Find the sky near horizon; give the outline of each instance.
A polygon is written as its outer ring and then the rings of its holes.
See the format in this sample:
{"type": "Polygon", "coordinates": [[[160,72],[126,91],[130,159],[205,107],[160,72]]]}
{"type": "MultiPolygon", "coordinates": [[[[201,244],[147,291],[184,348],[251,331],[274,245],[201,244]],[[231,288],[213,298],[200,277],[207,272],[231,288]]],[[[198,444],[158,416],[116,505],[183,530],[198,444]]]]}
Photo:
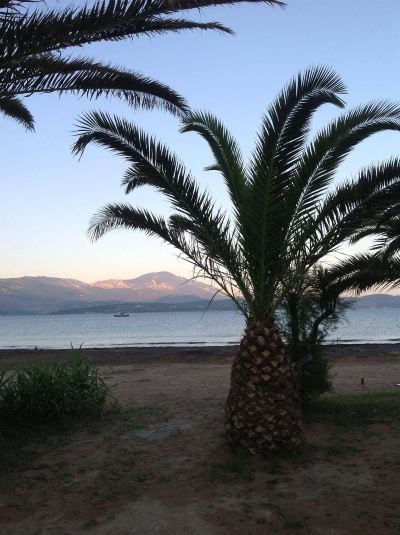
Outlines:
{"type": "MultiPolygon", "coordinates": [[[[93,245],[87,238],[86,231],[91,215],[107,202],[126,201],[166,214],[169,208],[157,193],[146,188],[125,197],[119,184],[126,165],[122,159],[100,148],[90,147],[80,160],[71,154],[74,125],[84,111],[96,109],[124,116],[154,134],[180,156],[202,185],[225,207],[229,204],[220,175],[202,170],[213,161],[205,142],[194,134],[179,134],[179,120],[161,111],[136,111],[116,100],[99,99],[92,101],[72,95],[36,95],[26,100],[36,120],[36,133],[27,132],[18,124],[0,116],[0,151],[1,161],[0,196],[0,278],[39,275],[73,278],[89,282],[112,278],[133,278],[147,272],[167,270],[179,275],[190,276],[191,266],[181,260],[170,246],[138,232],[113,231],[93,245]]],[[[349,108],[379,98],[400,100],[400,0],[287,0],[286,10],[260,5],[243,5],[234,7],[207,9],[193,16],[202,20],[217,20],[233,28],[237,34],[233,37],[212,32],[197,32],[138,38],[125,42],[96,44],[74,52],[112,62],[143,73],[168,84],[184,96],[192,108],[211,111],[222,120],[238,140],[247,159],[251,153],[262,114],[281,88],[294,74],[311,65],[324,64],[333,68],[341,75],[348,89],[345,99],[349,108]]],[[[400,153],[400,133],[383,133],[372,137],[357,148],[340,167],[337,181],[353,175],[362,167],[400,153]]],[[[340,112],[330,105],[317,112],[313,125],[314,132],[340,112]]],[[[54,1],[47,4],[65,5],[54,1]]]]}

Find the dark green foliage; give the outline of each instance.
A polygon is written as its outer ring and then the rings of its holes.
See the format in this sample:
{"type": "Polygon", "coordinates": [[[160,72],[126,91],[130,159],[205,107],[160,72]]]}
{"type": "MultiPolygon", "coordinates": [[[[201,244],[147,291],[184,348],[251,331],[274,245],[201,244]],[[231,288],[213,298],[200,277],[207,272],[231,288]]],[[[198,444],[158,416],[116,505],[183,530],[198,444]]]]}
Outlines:
{"type": "Polygon", "coordinates": [[[338,425],[361,426],[376,421],[391,421],[396,420],[400,421],[400,391],[388,391],[386,392],[363,392],[359,394],[347,394],[322,396],[320,399],[312,401],[306,406],[304,412],[307,420],[312,421],[324,422],[325,423],[330,421],[338,425]]]}
{"type": "Polygon", "coordinates": [[[4,432],[15,429],[28,428],[50,424],[59,424],[71,419],[93,417],[101,415],[109,398],[109,389],[90,360],[85,360],[78,354],[74,354],[69,362],[63,363],[52,362],[41,364],[34,364],[22,366],[10,374],[3,371],[0,375],[0,429],[4,432]]]}
{"type": "Polygon", "coordinates": [[[339,292],[330,286],[329,271],[319,266],[311,270],[310,274],[304,279],[303,285],[297,294],[292,292],[287,297],[283,304],[283,316],[280,323],[283,334],[287,342],[288,350],[292,361],[296,363],[302,397],[303,401],[316,398],[323,393],[330,390],[331,384],[329,373],[329,363],[323,354],[323,342],[329,334],[334,330],[348,308],[350,304],[339,297],[339,292]]]}
{"type": "Polygon", "coordinates": [[[303,403],[313,399],[316,399],[323,394],[331,390],[332,386],[330,371],[330,363],[327,358],[323,356],[321,349],[316,356],[308,361],[307,362],[302,370],[300,382],[300,393],[303,403]]]}

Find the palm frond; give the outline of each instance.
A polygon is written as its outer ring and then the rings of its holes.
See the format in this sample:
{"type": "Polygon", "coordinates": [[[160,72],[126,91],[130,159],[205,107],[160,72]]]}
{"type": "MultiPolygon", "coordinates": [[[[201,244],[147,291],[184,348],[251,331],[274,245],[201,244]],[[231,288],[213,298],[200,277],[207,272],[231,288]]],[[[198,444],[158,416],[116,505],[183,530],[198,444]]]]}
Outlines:
{"type": "Polygon", "coordinates": [[[272,6],[285,7],[286,3],[280,0],[227,0],[174,0],[173,2],[166,0],[161,0],[157,3],[154,2],[155,6],[154,8],[157,12],[157,14],[171,14],[177,11],[189,10],[229,5],[233,5],[239,3],[265,3],[272,6]]]}
{"type": "Polygon", "coordinates": [[[0,22],[3,23],[19,17],[22,17],[24,12],[24,4],[30,4],[35,3],[41,0],[0,0],[0,22]]]}
{"type": "Polygon", "coordinates": [[[89,237],[92,241],[96,241],[111,230],[122,228],[134,230],[139,229],[151,235],[157,236],[161,238],[166,242],[174,244],[174,238],[170,231],[167,222],[162,217],[156,216],[147,210],[143,210],[137,209],[128,204],[118,203],[114,204],[107,204],[93,216],[90,222],[88,232],[89,237]]]}
{"type": "Polygon", "coordinates": [[[7,116],[16,120],[23,125],[29,130],[34,130],[34,123],[33,116],[24,104],[18,99],[14,97],[3,96],[5,97],[0,97],[0,112],[7,116]]]}
{"type": "Polygon", "coordinates": [[[218,22],[201,22],[177,17],[178,13],[191,9],[217,5],[232,5],[244,2],[283,5],[277,0],[209,0],[197,1],[191,0],[186,2],[165,0],[99,0],[82,8],[70,7],[63,9],[22,9],[32,0],[0,0],[0,97],[28,96],[36,92],[76,92],[93,98],[102,95],[122,98],[132,105],[147,108],[159,107],[179,116],[187,112],[187,105],[183,98],[167,86],[136,73],[95,62],[83,58],[71,59],[62,55],[65,49],[101,41],[116,41],[140,35],[151,35],[189,30],[215,30],[232,34],[230,29],[218,22]]]}
{"type": "MultiPolygon", "coordinates": [[[[63,10],[37,10],[28,14],[21,20],[10,20],[8,24],[0,29],[0,57],[19,59],[26,57],[27,53],[31,55],[54,51],[73,46],[79,46],[104,40],[115,41],[143,34],[148,35],[189,30],[216,30],[232,34],[230,29],[216,21],[203,23],[184,19],[164,17],[189,9],[206,7],[214,5],[232,5],[240,3],[246,0],[210,1],[196,2],[179,2],[148,0],[111,0],[96,2],[92,7],[86,6],[79,9],[70,7],[63,10]]],[[[278,2],[260,0],[247,0],[250,3],[280,4],[278,2]]]]}
{"type": "Polygon", "coordinates": [[[127,121],[103,113],[93,112],[83,116],[78,126],[79,137],[74,146],[74,153],[82,153],[89,143],[96,143],[125,157],[131,164],[123,180],[127,194],[139,187],[146,185],[156,188],[168,198],[172,205],[186,220],[185,230],[194,236],[208,257],[213,257],[217,263],[228,265],[235,274],[242,291],[246,291],[240,272],[240,252],[231,230],[231,224],[226,214],[216,208],[209,195],[200,191],[195,181],[176,157],[161,144],[127,121]]]}
{"type": "Polygon", "coordinates": [[[328,271],[327,279],[329,283],[328,285],[332,292],[336,293],[351,292],[359,293],[372,290],[377,291],[390,290],[400,286],[400,255],[396,255],[389,259],[384,257],[379,253],[367,253],[355,255],[331,267],[328,271]]]}
{"type": "Polygon", "coordinates": [[[0,84],[0,94],[21,95],[28,95],[39,92],[44,93],[57,92],[61,94],[65,92],[76,92],[91,98],[95,98],[101,95],[110,96],[117,96],[126,100],[131,106],[149,109],[156,107],[163,108],[176,115],[181,115],[187,112],[188,108],[185,100],[169,87],[156,81],[137,73],[98,63],[85,58],[65,59],[51,55],[47,55],[28,59],[16,68],[3,69],[0,84]]]}
{"type": "Polygon", "coordinates": [[[375,133],[387,130],[400,130],[400,108],[398,104],[385,101],[376,101],[356,108],[345,114],[318,133],[315,139],[307,148],[296,166],[294,173],[296,182],[303,184],[302,193],[296,212],[296,222],[301,226],[303,216],[306,216],[315,205],[331,183],[340,164],[354,147],[375,133]]]}
{"type": "Polygon", "coordinates": [[[368,219],[368,223],[357,232],[352,238],[351,242],[355,243],[361,239],[368,236],[373,236],[375,241],[371,249],[379,252],[383,259],[386,259],[392,257],[400,252],[400,198],[397,203],[395,198],[393,200],[396,214],[389,219],[385,217],[383,218],[381,211],[377,211],[377,213],[370,213],[368,219]]]}
{"type": "Polygon", "coordinates": [[[309,130],[310,122],[316,110],[322,105],[328,103],[343,107],[344,103],[340,96],[346,92],[345,86],[338,75],[328,67],[321,66],[310,68],[299,74],[290,81],[270,107],[262,122],[261,130],[250,167],[250,174],[257,180],[260,174],[273,173],[280,176],[285,184],[286,174],[296,161],[303,147],[309,130]]]}
{"type": "Polygon", "coordinates": [[[342,242],[363,231],[373,217],[381,214],[385,207],[400,202],[400,158],[391,158],[386,162],[366,168],[360,172],[356,179],[343,182],[334,192],[330,193],[316,211],[316,215],[310,222],[310,227],[305,226],[309,235],[319,247],[319,254],[324,255],[329,250],[333,249],[342,242]]]}
{"type": "Polygon", "coordinates": [[[243,205],[246,201],[247,188],[246,179],[246,171],[244,166],[242,153],[236,141],[219,120],[209,113],[197,112],[193,112],[183,120],[183,126],[180,132],[196,132],[202,136],[207,142],[214,156],[214,163],[205,169],[210,170],[219,171],[222,175],[224,179],[239,221],[243,205]]]}
{"type": "MultiPolygon", "coordinates": [[[[246,249],[250,249],[253,243],[259,244],[253,255],[254,259],[249,259],[251,264],[259,260],[262,265],[263,278],[267,278],[269,272],[275,270],[277,265],[285,256],[285,236],[291,221],[291,212],[295,209],[299,194],[294,189],[291,171],[302,150],[309,131],[310,122],[314,113],[322,104],[329,103],[342,107],[343,103],[339,95],[345,92],[344,85],[336,73],[325,67],[312,67],[291,80],[274,102],[263,119],[261,129],[249,168],[249,186],[251,190],[251,210],[248,214],[248,225],[250,230],[246,240],[246,249]]],[[[253,269],[258,272],[256,264],[253,269]]]]}
{"type": "Polygon", "coordinates": [[[177,218],[172,218],[169,223],[164,218],[157,216],[146,210],[136,208],[129,204],[118,203],[106,205],[91,218],[88,233],[91,240],[96,241],[111,230],[120,229],[140,230],[152,236],[157,236],[180,251],[186,260],[217,284],[224,293],[234,301],[244,314],[248,313],[241,303],[241,296],[237,294],[237,288],[228,271],[223,268],[196,243],[187,239],[184,232],[180,226],[177,218]]]}

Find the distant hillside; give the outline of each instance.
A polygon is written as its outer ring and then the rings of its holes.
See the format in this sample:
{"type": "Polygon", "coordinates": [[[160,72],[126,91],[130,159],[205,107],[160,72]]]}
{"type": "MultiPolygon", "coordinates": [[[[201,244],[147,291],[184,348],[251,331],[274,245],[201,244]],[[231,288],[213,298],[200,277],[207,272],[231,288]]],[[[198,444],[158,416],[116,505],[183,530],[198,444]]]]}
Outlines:
{"type": "Polygon", "coordinates": [[[352,299],[355,308],[380,308],[384,307],[395,308],[400,308],[400,296],[389,295],[385,294],[374,294],[372,295],[367,295],[352,299]]]}
{"type": "Polygon", "coordinates": [[[67,314],[84,314],[88,313],[111,314],[122,311],[132,314],[136,313],[155,312],[182,312],[195,311],[218,310],[235,310],[235,305],[230,299],[226,299],[212,302],[204,300],[191,300],[187,301],[183,300],[179,302],[164,302],[160,301],[154,302],[138,302],[110,304],[103,305],[82,307],[69,309],[64,309],[51,313],[56,315],[67,314]]]}
{"type": "Polygon", "coordinates": [[[62,309],[75,309],[81,307],[95,307],[107,303],[112,304],[124,302],[142,302],[162,300],[167,299],[169,303],[184,301],[194,301],[198,299],[211,299],[215,291],[210,285],[200,282],[186,279],[167,272],[159,272],[157,273],[149,273],[133,279],[125,280],[118,280],[112,279],[89,284],[77,280],[48,277],[25,277],[9,279],[0,279],[0,314],[39,314],[56,312],[62,309]]]}
{"type": "MultiPolygon", "coordinates": [[[[105,306],[107,311],[112,311],[123,304],[132,303],[137,312],[137,305],[141,306],[145,303],[151,303],[151,307],[145,310],[162,310],[156,307],[156,303],[169,305],[164,309],[171,310],[171,305],[180,305],[180,310],[188,310],[192,306],[201,306],[198,301],[209,302],[214,295],[215,288],[205,283],[180,277],[168,272],[147,273],[137,278],[125,280],[111,279],[88,284],[77,280],[48,277],[27,277],[4,279],[0,279],[0,314],[4,315],[15,314],[38,314],[57,313],[61,311],[93,311],[105,306]]],[[[352,299],[355,307],[364,308],[383,307],[400,308],[400,296],[396,296],[381,294],[375,294],[352,299]]],[[[213,302],[225,301],[226,297],[218,293],[213,302]]]]}

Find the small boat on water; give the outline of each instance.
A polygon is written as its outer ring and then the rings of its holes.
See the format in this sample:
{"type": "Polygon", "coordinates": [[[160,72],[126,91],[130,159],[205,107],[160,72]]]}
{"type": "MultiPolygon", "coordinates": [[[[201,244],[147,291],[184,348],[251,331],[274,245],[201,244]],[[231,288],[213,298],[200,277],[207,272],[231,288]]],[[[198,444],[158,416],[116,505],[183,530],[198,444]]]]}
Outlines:
{"type": "Polygon", "coordinates": [[[125,312],[121,311],[116,313],[115,312],[114,317],[129,317],[129,314],[125,312]]]}

